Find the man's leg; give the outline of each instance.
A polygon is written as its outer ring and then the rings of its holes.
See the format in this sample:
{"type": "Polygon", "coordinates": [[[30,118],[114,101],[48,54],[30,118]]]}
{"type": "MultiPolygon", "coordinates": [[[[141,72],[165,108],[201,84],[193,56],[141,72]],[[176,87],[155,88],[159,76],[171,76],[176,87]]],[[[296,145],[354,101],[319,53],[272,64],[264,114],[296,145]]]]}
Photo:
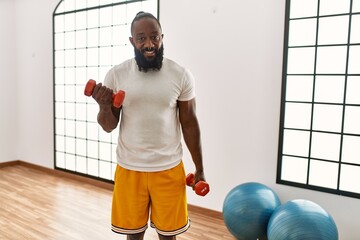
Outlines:
{"type": "Polygon", "coordinates": [[[159,240],[176,240],[176,236],[165,236],[158,234],[159,238],[159,240]]]}
{"type": "Polygon", "coordinates": [[[143,240],[144,236],[144,233],[146,232],[144,232],[140,233],[131,235],[127,235],[127,240],[143,240]]]}

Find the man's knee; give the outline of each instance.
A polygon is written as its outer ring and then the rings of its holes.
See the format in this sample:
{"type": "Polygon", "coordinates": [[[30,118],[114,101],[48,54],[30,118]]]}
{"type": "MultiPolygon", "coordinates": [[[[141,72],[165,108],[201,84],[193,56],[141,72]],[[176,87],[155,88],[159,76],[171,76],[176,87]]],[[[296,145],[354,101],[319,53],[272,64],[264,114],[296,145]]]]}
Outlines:
{"type": "Polygon", "coordinates": [[[141,233],[129,235],[127,235],[127,240],[143,240],[144,237],[144,233],[146,232],[143,232],[141,233]]]}

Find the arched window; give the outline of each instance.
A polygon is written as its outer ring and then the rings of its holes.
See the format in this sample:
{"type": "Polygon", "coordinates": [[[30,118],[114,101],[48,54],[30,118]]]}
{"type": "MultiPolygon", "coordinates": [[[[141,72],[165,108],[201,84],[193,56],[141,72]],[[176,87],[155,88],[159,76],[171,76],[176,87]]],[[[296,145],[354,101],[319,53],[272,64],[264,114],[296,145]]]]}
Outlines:
{"type": "Polygon", "coordinates": [[[284,54],[283,90],[277,182],[300,187],[355,197],[360,197],[360,64],[360,0],[287,0],[285,41],[284,54]]]}
{"type": "Polygon", "coordinates": [[[89,78],[102,82],[107,71],[113,66],[133,56],[133,48],[128,39],[130,35],[130,25],[137,12],[142,11],[149,12],[158,17],[159,0],[76,0],[61,0],[53,14],[53,45],[54,67],[53,71],[54,85],[54,147],[55,168],[73,172],[107,181],[112,181],[116,163],[115,149],[117,145],[118,128],[110,134],[103,131],[97,122],[98,104],[92,99],[84,95],[84,87],[89,78]]]}

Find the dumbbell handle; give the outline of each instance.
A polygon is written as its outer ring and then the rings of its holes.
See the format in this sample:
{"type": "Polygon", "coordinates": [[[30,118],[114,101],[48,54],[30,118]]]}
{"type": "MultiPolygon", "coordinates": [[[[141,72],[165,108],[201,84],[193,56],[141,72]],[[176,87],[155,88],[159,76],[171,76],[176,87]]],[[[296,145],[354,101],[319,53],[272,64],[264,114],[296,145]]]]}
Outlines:
{"type": "MultiPolygon", "coordinates": [[[[125,92],[121,90],[115,94],[112,94],[113,106],[117,108],[120,108],[124,100],[125,96],[125,92]]],[[[87,83],[84,90],[84,94],[87,96],[91,96],[96,85],[96,81],[92,79],[90,79],[87,83]]]]}
{"type": "Polygon", "coordinates": [[[194,186],[195,180],[195,176],[193,173],[189,173],[186,178],[186,185],[192,187],[194,187],[195,192],[197,195],[204,196],[210,191],[210,187],[208,183],[204,181],[198,181],[194,186]]]}

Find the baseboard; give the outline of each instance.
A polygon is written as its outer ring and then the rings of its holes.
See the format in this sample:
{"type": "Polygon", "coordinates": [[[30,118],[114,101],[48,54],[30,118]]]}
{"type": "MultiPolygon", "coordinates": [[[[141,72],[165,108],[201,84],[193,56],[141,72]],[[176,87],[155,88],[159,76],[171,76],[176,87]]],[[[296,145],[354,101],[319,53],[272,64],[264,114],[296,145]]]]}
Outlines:
{"type": "MultiPolygon", "coordinates": [[[[87,177],[82,176],[68,172],[55,169],[52,169],[24,161],[20,160],[13,160],[15,161],[1,162],[0,164],[0,168],[9,167],[16,165],[20,165],[41,171],[49,174],[58,176],[62,178],[71,179],[76,181],[80,181],[86,183],[109,190],[113,191],[113,184],[94,179],[87,177]]],[[[202,214],[211,217],[219,219],[223,219],[222,213],[218,211],[197,206],[190,204],[188,206],[189,211],[202,214]]]]}

